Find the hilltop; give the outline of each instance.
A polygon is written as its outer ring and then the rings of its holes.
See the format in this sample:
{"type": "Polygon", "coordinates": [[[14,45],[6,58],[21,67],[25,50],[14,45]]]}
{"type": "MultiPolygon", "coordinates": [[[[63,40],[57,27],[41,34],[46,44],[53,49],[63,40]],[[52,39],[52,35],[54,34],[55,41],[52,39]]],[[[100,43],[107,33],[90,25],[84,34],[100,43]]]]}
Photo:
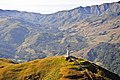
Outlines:
{"type": "Polygon", "coordinates": [[[119,68],[120,62],[120,57],[119,59],[120,53],[120,2],[115,2],[113,3],[107,3],[99,5],[96,5],[84,7],[78,7],[74,9],[66,11],[62,11],[52,14],[42,14],[36,13],[22,12],[14,10],[4,10],[0,9],[0,58],[6,58],[11,59],[17,62],[23,62],[30,61],[35,59],[58,55],[63,55],[66,53],[65,46],[70,43],[71,47],[72,55],[86,59],[87,59],[96,63],[120,75],[120,66],[119,68]]]}
{"type": "Polygon", "coordinates": [[[39,59],[28,62],[17,64],[12,62],[12,61],[4,59],[0,59],[0,80],[91,80],[89,79],[98,80],[111,80],[109,79],[115,80],[119,80],[120,78],[119,76],[101,67],[96,65],[96,64],[90,62],[79,58],[72,57],[70,57],[76,61],[66,61],[66,58],[62,56],[54,56],[56,57],[52,57],[41,59],[39,59]]]}

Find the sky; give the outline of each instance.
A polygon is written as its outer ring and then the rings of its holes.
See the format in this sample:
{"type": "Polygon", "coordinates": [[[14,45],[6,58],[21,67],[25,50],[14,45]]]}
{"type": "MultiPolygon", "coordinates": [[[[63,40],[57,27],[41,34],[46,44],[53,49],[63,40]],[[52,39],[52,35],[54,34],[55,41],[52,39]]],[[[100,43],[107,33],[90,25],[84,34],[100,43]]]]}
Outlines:
{"type": "Polygon", "coordinates": [[[49,14],[57,12],[57,11],[68,10],[81,6],[85,7],[86,6],[97,5],[105,3],[117,2],[120,0],[0,0],[0,9],[7,10],[17,10],[21,11],[34,12],[44,14],[49,14]]]}

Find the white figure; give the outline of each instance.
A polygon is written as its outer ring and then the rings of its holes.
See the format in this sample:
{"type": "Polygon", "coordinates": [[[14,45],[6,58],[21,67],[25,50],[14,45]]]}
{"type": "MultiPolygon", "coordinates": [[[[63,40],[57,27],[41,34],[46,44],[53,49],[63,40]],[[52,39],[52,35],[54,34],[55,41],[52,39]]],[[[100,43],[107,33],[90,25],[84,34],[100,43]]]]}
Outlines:
{"type": "Polygon", "coordinates": [[[69,49],[70,45],[68,45],[66,51],[67,51],[66,55],[67,53],[66,57],[69,57],[70,55],[70,53],[69,49]]]}

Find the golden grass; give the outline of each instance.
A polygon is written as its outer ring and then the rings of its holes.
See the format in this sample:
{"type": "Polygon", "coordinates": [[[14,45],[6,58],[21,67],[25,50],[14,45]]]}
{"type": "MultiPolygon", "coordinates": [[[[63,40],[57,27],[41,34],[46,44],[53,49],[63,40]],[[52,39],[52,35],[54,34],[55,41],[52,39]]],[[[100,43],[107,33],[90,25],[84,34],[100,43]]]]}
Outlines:
{"type": "MultiPolygon", "coordinates": [[[[87,77],[85,73],[86,70],[90,73],[95,74],[91,72],[95,71],[89,68],[99,68],[87,61],[82,60],[84,59],[77,59],[77,62],[83,66],[88,66],[84,68],[86,69],[85,70],[79,70],[79,66],[74,64],[74,62],[70,62],[66,61],[65,57],[61,56],[54,56],[56,57],[51,57],[42,59],[38,59],[33,61],[17,64],[14,64],[12,61],[4,59],[0,59],[0,66],[4,66],[5,67],[0,67],[0,80],[72,80],[71,78],[79,80],[81,80],[85,78],[87,79],[87,77]]],[[[100,72],[95,72],[96,76],[101,77],[99,76],[104,75],[104,73],[101,69],[100,72]]]]}

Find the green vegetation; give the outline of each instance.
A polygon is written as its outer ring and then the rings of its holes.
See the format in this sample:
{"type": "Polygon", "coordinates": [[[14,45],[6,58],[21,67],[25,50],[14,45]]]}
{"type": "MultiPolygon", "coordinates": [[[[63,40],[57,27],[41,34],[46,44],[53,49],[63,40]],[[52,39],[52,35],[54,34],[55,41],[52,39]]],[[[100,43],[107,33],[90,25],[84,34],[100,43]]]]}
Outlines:
{"type": "Polygon", "coordinates": [[[101,42],[103,43],[97,44],[99,45],[89,51],[88,54],[87,59],[92,61],[96,63],[96,62],[100,62],[101,63],[100,66],[102,66],[107,69],[111,71],[120,75],[120,66],[119,68],[120,64],[120,57],[119,59],[120,55],[120,48],[119,50],[120,46],[120,43],[115,43],[113,44],[107,43],[101,42]]]}

